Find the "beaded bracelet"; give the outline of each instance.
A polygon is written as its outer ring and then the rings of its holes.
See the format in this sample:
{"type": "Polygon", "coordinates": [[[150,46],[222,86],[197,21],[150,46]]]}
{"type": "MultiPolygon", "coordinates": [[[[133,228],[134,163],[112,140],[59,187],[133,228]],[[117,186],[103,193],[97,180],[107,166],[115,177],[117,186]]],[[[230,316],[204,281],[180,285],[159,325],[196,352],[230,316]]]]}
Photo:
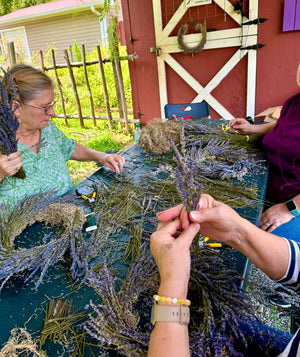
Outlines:
{"type": "Polygon", "coordinates": [[[179,298],[167,297],[157,295],[153,295],[153,299],[158,302],[161,302],[169,304],[176,304],[189,306],[191,303],[191,301],[186,299],[179,298]]]}

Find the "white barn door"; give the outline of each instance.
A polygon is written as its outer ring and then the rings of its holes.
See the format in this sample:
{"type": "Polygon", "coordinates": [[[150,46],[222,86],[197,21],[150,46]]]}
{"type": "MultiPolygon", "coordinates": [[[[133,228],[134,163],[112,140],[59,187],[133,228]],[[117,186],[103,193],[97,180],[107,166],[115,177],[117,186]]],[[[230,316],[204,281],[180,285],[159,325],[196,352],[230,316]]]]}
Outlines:
{"type": "MultiPolygon", "coordinates": [[[[243,33],[242,24],[242,16],[234,12],[234,6],[227,0],[183,0],[169,21],[163,29],[162,24],[161,0],[153,0],[153,7],[155,34],[160,98],[161,112],[161,116],[164,117],[164,107],[168,102],[167,94],[166,71],[166,65],[170,66],[197,94],[192,102],[199,102],[205,100],[223,119],[232,119],[233,115],[217,100],[210,94],[244,56],[248,54],[247,83],[247,101],[246,116],[250,116],[254,118],[255,114],[256,70],[257,60],[257,50],[242,49],[243,48],[257,45],[257,36],[258,24],[247,25],[247,34],[243,33]],[[235,28],[211,32],[207,32],[207,41],[202,50],[217,48],[234,47],[239,47],[234,54],[204,88],[196,79],[172,57],[172,54],[182,52],[177,45],[177,36],[170,36],[170,34],[192,4],[207,3],[212,1],[223,9],[223,11],[235,21],[240,26],[235,28]]],[[[249,0],[249,18],[243,17],[244,23],[258,18],[258,0],[249,0]]],[[[201,33],[184,35],[184,43],[190,47],[196,46],[201,39],[201,33]]]]}

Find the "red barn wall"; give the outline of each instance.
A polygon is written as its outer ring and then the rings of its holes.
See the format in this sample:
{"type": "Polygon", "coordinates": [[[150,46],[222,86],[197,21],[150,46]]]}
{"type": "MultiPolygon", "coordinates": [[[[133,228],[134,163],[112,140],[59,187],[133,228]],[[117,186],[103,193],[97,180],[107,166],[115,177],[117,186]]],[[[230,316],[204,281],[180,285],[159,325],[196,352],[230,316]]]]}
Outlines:
{"type": "MultiPolygon", "coordinates": [[[[300,57],[300,31],[282,32],[284,2],[277,0],[265,0],[259,2],[259,17],[267,18],[267,21],[259,25],[258,42],[266,45],[257,52],[257,60],[256,115],[269,107],[280,105],[290,96],[300,91],[296,83],[296,72],[300,57]]],[[[150,52],[150,47],[155,47],[155,39],[152,4],[152,0],[122,0],[126,44],[128,48],[128,53],[136,52],[140,59],[130,63],[134,117],[140,118],[143,124],[154,118],[160,117],[159,87],[157,69],[156,55],[150,52]]],[[[236,117],[245,117],[246,111],[246,91],[247,57],[246,55],[211,94],[218,100],[236,117]]],[[[205,86],[209,81],[235,52],[237,47],[221,49],[205,50],[192,56],[179,53],[173,56],[181,64],[205,86]]],[[[188,11],[183,19],[176,28],[172,35],[176,35],[178,29],[184,22],[188,22],[193,16],[195,20],[202,22],[207,19],[207,28],[223,29],[233,27],[234,23],[227,14],[226,19],[221,9],[214,4],[197,7],[188,11]]],[[[197,94],[168,66],[166,72],[169,103],[191,102],[197,94]]],[[[175,0],[167,0],[162,3],[163,22],[164,26],[174,12],[173,5],[175,0]]],[[[220,116],[212,110],[212,118],[220,118],[220,116]]]]}

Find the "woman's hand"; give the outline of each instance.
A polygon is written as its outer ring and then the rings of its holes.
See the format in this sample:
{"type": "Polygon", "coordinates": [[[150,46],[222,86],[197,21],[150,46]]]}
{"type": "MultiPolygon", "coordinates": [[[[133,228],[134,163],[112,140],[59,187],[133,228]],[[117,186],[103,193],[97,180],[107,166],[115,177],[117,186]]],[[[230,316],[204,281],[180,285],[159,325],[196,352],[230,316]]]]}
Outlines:
{"type": "Polygon", "coordinates": [[[12,176],[16,174],[22,166],[22,162],[21,155],[17,150],[17,152],[9,154],[10,155],[4,155],[0,154],[0,178],[1,182],[6,176],[12,176]]]}
{"type": "Polygon", "coordinates": [[[219,242],[225,242],[231,246],[235,244],[245,224],[247,225],[247,221],[237,214],[238,213],[224,203],[215,200],[209,194],[202,194],[197,211],[192,211],[189,215],[183,205],[180,205],[158,213],[157,215],[158,219],[162,222],[179,217],[181,221],[181,229],[185,229],[189,226],[190,222],[200,223],[200,233],[210,238],[219,242]]]}
{"type": "Polygon", "coordinates": [[[266,231],[271,232],[277,228],[279,226],[290,221],[295,216],[290,212],[289,212],[287,208],[285,203],[280,203],[274,205],[262,213],[260,224],[260,228],[266,231]]]}
{"type": "MultiPolygon", "coordinates": [[[[179,217],[181,221],[182,229],[186,229],[189,225],[190,223],[190,219],[187,211],[183,204],[177,206],[157,213],[157,217],[161,222],[165,222],[173,219],[177,217],[179,217]]],[[[221,203],[213,199],[213,197],[207,194],[202,194],[197,209],[202,210],[202,209],[211,208],[221,203]]]]}
{"type": "Polygon", "coordinates": [[[150,248],[160,272],[161,282],[159,290],[159,295],[182,298],[186,298],[190,273],[190,266],[191,262],[190,255],[190,246],[199,229],[199,224],[190,224],[187,229],[182,230],[181,220],[177,217],[174,221],[160,223],[156,231],[152,234],[150,242],[150,248]],[[178,233],[180,230],[182,233],[178,233]]]}
{"type": "Polygon", "coordinates": [[[251,124],[245,119],[241,118],[238,118],[230,120],[229,124],[231,129],[237,130],[239,134],[244,135],[248,135],[252,134],[252,124],[251,124]]]}
{"type": "Polygon", "coordinates": [[[114,171],[115,172],[119,173],[122,169],[125,163],[125,158],[122,156],[115,154],[109,154],[92,149],[78,143],[76,143],[75,149],[71,157],[72,160],[83,161],[87,162],[92,161],[97,161],[101,164],[108,167],[114,171]]]}
{"type": "Polygon", "coordinates": [[[236,130],[239,134],[244,135],[252,135],[263,136],[273,129],[276,124],[276,121],[275,121],[268,123],[264,123],[260,125],[257,125],[251,124],[245,119],[239,118],[234,119],[230,120],[229,124],[232,129],[236,130]]]}
{"type": "Polygon", "coordinates": [[[122,156],[115,154],[104,154],[102,158],[101,159],[100,163],[105,166],[111,168],[114,172],[119,173],[122,169],[125,163],[125,158],[122,156]]]}

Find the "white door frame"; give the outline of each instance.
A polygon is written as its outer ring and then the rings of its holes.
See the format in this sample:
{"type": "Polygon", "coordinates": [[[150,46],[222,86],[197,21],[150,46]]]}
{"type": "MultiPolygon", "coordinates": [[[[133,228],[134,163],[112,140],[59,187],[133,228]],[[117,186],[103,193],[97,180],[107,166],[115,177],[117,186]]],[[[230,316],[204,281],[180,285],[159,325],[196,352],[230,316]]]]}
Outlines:
{"type": "MultiPolygon", "coordinates": [[[[248,54],[247,80],[247,101],[246,116],[250,116],[254,119],[255,113],[256,73],[257,61],[257,50],[242,50],[241,47],[256,46],[257,40],[258,24],[242,26],[242,16],[234,12],[233,5],[227,0],[212,0],[218,5],[241,26],[237,28],[207,32],[207,41],[204,46],[203,50],[216,48],[239,47],[237,51],[210,81],[204,88],[182,65],[181,65],[172,57],[172,53],[178,53],[183,51],[177,46],[177,36],[169,36],[175,27],[189,8],[186,5],[186,0],[183,0],[167,24],[163,29],[162,24],[161,0],[152,0],[153,4],[154,22],[156,45],[159,88],[161,112],[161,116],[164,117],[164,107],[168,102],[167,94],[166,71],[166,63],[197,93],[192,102],[197,102],[205,100],[223,119],[232,119],[234,116],[217,100],[210,94],[220,83],[241,59],[248,54]],[[247,34],[242,32],[247,30],[247,34]]],[[[258,0],[249,0],[249,18],[244,17],[244,22],[250,21],[258,18],[258,0]]],[[[197,45],[202,37],[201,33],[184,35],[184,42],[190,47],[197,45]]]]}

